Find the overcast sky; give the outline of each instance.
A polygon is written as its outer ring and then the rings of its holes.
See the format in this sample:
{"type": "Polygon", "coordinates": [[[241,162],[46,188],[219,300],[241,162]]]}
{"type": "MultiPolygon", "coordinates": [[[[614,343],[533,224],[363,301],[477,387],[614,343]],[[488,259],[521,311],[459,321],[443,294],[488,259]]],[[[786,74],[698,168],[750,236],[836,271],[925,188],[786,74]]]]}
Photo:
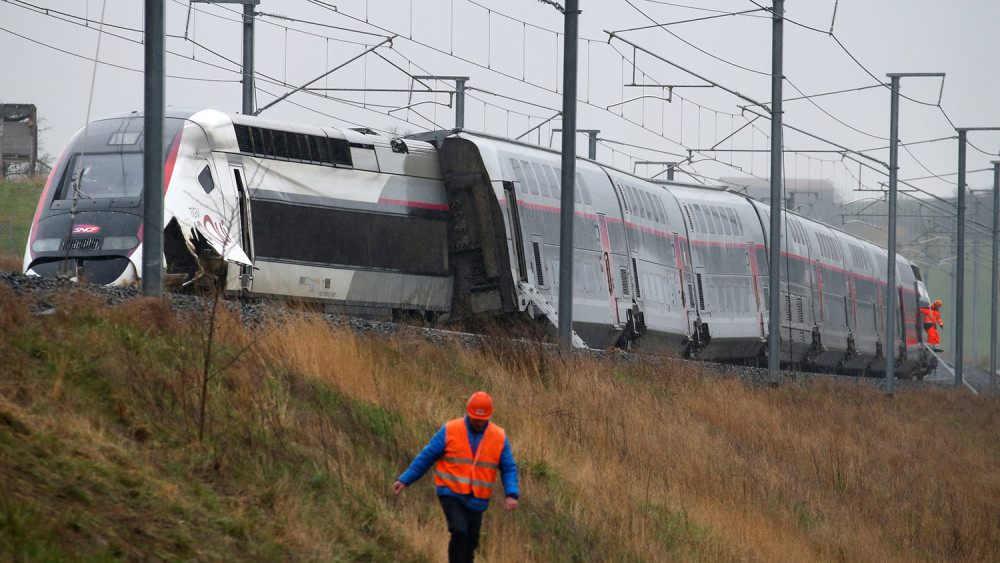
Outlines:
{"type": "MultiPolygon", "coordinates": [[[[878,188],[886,179],[890,95],[882,84],[889,72],[945,72],[947,78],[903,78],[900,116],[901,178],[937,196],[954,196],[958,154],[954,127],[1000,127],[1000,32],[1000,3],[995,0],[792,0],[787,3],[784,42],[784,122],[813,136],[786,129],[785,178],[828,179],[853,199],[872,195],[848,190],[878,188]],[[866,154],[838,154],[843,148],[866,154]]],[[[755,102],[770,103],[771,35],[770,2],[747,0],[581,0],[578,128],[600,129],[598,159],[645,176],[663,171],[661,166],[636,165],[636,160],[681,161],[688,180],[715,184],[720,177],[768,177],[769,122],[755,102]]],[[[262,0],[258,7],[256,108],[352,59],[391,34],[394,40],[315,83],[313,87],[351,89],[405,89],[420,87],[412,75],[468,75],[466,127],[558,148],[562,83],[562,14],[539,0],[262,0]]],[[[133,0],[0,0],[0,103],[34,103],[43,122],[44,151],[55,155],[88,119],[142,108],[143,3],[133,0]]],[[[235,113],[241,110],[241,7],[167,0],[167,104],[213,108],[235,113]]],[[[261,113],[266,117],[345,127],[367,126],[395,134],[453,127],[454,111],[447,93],[328,91],[296,94],[261,113]]],[[[988,169],[1000,149],[1000,133],[970,133],[969,171],[988,169]]],[[[991,186],[991,172],[969,172],[969,185],[977,189],[991,186]]],[[[424,82],[437,91],[453,88],[452,82],[424,82]]],[[[588,143],[581,135],[577,145],[584,154],[588,143]]]]}

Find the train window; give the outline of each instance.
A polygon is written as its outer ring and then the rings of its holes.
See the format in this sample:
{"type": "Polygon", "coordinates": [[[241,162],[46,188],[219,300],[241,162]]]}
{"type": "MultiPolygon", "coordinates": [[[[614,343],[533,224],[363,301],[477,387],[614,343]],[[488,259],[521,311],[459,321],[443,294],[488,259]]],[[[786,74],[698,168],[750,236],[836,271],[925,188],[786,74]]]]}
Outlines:
{"type": "Polygon", "coordinates": [[[644,197],[645,195],[643,191],[637,188],[633,188],[635,192],[637,202],[640,209],[644,218],[650,221],[654,219],[652,211],[649,206],[649,202],[647,198],[644,197]]]}
{"type": "Polygon", "coordinates": [[[627,191],[633,204],[633,210],[642,218],[646,219],[646,214],[643,203],[639,198],[638,193],[634,187],[630,185],[624,185],[627,191]]]}
{"type": "Polygon", "coordinates": [[[739,217],[734,209],[730,208],[724,208],[732,227],[734,234],[738,236],[743,236],[744,232],[739,217]]]}
{"type": "Polygon", "coordinates": [[[584,174],[577,174],[576,178],[577,180],[577,185],[576,187],[581,193],[584,205],[592,205],[592,201],[589,186],[585,179],[584,174]]]}
{"type": "Polygon", "coordinates": [[[668,222],[667,214],[660,198],[658,194],[651,197],[659,213],[662,218],[662,223],[666,225],[668,222]]]}
{"type": "Polygon", "coordinates": [[[142,133],[137,131],[129,132],[123,132],[119,131],[112,134],[107,143],[110,146],[129,145],[133,145],[137,144],[142,133]]]}
{"type": "Polygon", "coordinates": [[[659,223],[664,224],[666,223],[666,218],[659,200],[658,196],[655,194],[648,194],[654,214],[655,214],[659,223]]]}
{"type": "Polygon", "coordinates": [[[825,236],[823,234],[817,233],[817,239],[819,243],[821,256],[825,258],[831,259],[831,251],[828,243],[825,236]]]}
{"type": "Polygon", "coordinates": [[[808,274],[808,269],[805,261],[797,259],[788,259],[787,261],[786,272],[787,280],[791,283],[802,285],[809,285],[808,274]]]}
{"type": "Polygon", "coordinates": [[[724,233],[728,235],[732,235],[731,227],[725,213],[724,208],[718,207],[713,207],[713,211],[718,219],[719,226],[718,229],[720,234],[724,233]]]}
{"type": "Polygon", "coordinates": [[[646,213],[646,218],[651,221],[655,221],[656,217],[650,200],[647,193],[642,190],[637,188],[636,191],[642,207],[646,213]]]}
{"type": "Polygon", "coordinates": [[[539,195],[538,180],[532,167],[531,164],[525,161],[520,161],[526,177],[526,187],[532,195],[539,195]]]}
{"type": "Polygon", "coordinates": [[[731,224],[726,215],[724,208],[712,207],[713,216],[717,219],[721,226],[720,235],[723,231],[727,235],[732,235],[736,234],[732,231],[731,224]]]}
{"type": "Polygon", "coordinates": [[[527,189],[527,179],[526,181],[525,173],[518,160],[511,158],[510,162],[512,170],[520,189],[522,193],[527,189]]]}
{"type": "Polygon", "coordinates": [[[839,241],[831,236],[831,241],[834,253],[834,258],[843,264],[844,261],[844,255],[839,241]]]}
{"type": "Polygon", "coordinates": [[[647,192],[643,192],[644,197],[647,201],[649,206],[650,212],[655,221],[659,223],[663,223],[663,219],[661,216],[658,208],[655,204],[655,197],[647,192]]]}
{"type": "Polygon", "coordinates": [[[787,228],[788,232],[791,236],[792,240],[797,243],[801,244],[797,231],[796,231],[794,222],[788,220],[787,224],[787,228]]]}
{"type": "MultiPolygon", "coordinates": [[[[555,183],[553,187],[553,191],[554,197],[558,197],[561,198],[561,192],[562,172],[560,167],[553,168],[549,168],[554,172],[555,183]]],[[[581,196],[580,183],[576,182],[573,190],[574,200],[575,204],[582,204],[583,200],[581,196]]],[[[579,178],[578,173],[574,178],[579,178]]]]}
{"type": "Polygon", "coordinates": [[[548,186],[551,193],[551,197],[558,199],[561,198],[561,173],[558,169],[554,171],[552,167],[543,164],[542,168],[546,175],[548,182],[548,186]]]}
{"type": "Polygon", "coordinates": [[[124,197],[138,197],[142,195],[143,179],[143,154],[138,152],[95,153],[74,155],[61,182],[57,198],[64,201],[78,197],[94,199],[124,197]]]}
{"type": "Polygon", "coordinates": [[[647,220],[652,218],[648,211],[648,207],[647,202],[643,199],[641,190],[638,189],[633,186],[629,186],[629,189],[632,190],[633,196],[636,202],[637,207],[640,212],[640,216],[647,220]]]}
{"type": "Polygon", "coordinates": [[[707,216],[707,211],[703,206],[695,205],[696,217],[699,222],[700,230],[704,233],[715,234],[714,226],[711,220],[707,216]]]}
{"type": "Polygon", "coordinates": [[[708,207],[708,211],[712,219],[715,224],[715,232],[721,235],[728,234],[725,227],[722,223],[722,219],[719,215],[719,208],[713,205],[708,207]]]}
{"type": "Polygon", "coordinates": [[[209,166],[207,164],[198,175],[198,181],[205,193],[210,194],[214,190],[215,186],[209,166]]]}
{"type": "Polygon", "coordinates": [[[351,143],[344,139],[333,139],[321,136],[275,130],[245,125],[235,124],[234,128],[240,152],[260,157],[305,162],[316,162],[332,165],[353,166],[350,149],[351,143]]]}
{"type": "Polygon", "coordinates": [[[699,218],[699,221],[705,223],[705,231],[711,234],[718,234],[715,223],[711,216],[707,206],[696,205],[695,207],[699,218]]]}
{"type": "Polygon", "coordinates": [[[537,182],[538,189],[542,197],[552,197],[552,196],[549,184],[549,180],[545,173],[543,166],[537,163],[530,163],[534,171],[537,182]]]}
{"type": "Polygon", "coordinates": [[[707,205],[698,206],[699,213],[706,223],[706,231],[712,234],[717,234],[716,226],[714,221],[711,216],[710,211],[707,205]]]}

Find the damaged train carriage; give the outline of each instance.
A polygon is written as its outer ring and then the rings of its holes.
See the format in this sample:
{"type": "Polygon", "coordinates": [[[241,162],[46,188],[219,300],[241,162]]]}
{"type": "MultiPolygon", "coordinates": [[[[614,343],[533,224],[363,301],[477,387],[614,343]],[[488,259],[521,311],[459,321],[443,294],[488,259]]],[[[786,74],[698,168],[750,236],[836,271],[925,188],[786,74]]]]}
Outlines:
{"type": "MultiPolygon", "coordinates": [[[[248,116],[231,116],[215,110],[168,110],[165,122],[164,256],[167,275],[186,283],[212,277],[228,291],[317,302],[350,313],[386,316],[405,310],[433,316],[450,310],[451,284],[446,244],[447,205],[434,149],[418,141],[390,140],[371,132],[292,124],[248,116]]],[[[138,281],[142,271],[142,113],[135,112],[91,122],[74,137],[54,168],[39,203],[24,260],[24,272],[47,276],[66,274],[95,283],[123,285],[138,281]]]]}

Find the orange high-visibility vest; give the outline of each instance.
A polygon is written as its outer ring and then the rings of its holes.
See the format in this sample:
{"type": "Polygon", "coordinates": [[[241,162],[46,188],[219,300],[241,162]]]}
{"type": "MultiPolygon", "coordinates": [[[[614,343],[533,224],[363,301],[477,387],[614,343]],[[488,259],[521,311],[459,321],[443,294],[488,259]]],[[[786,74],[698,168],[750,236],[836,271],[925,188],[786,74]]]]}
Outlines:
{"type": "Polygon", "coordinates": [[[488,425],[480,442],[477,452],[473,456],[464,417],[449,421],[446,425],[446,444],[444,453],[435,465],[435,482],[437,486],[444,486],[459,494],[472,494],[478,498],[488,500],[492,493],[501,455],[506,439],[504,430],[492,422],[488,425]]]}
{"type": "Polygon", "coordinates": [[[922,314],[922,319],[921,321],[924,329],[929,330],[934,326],[933,316],[930,308],[922,308],[918,310],[922,314]]]}

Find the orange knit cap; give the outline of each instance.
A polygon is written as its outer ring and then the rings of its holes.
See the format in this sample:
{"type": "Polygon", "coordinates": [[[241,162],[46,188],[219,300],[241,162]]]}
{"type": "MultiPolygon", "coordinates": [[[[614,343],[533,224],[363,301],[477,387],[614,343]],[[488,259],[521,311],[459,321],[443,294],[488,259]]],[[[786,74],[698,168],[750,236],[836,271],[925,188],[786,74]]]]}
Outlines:
{"type": "Polygon", "coordinates": [[[467,403],[467,413],[470,418],[480,420],[487,420],[491,417],[493,408],[491,397],[482,390],[473,394],[469,399],[467,403]]]}

